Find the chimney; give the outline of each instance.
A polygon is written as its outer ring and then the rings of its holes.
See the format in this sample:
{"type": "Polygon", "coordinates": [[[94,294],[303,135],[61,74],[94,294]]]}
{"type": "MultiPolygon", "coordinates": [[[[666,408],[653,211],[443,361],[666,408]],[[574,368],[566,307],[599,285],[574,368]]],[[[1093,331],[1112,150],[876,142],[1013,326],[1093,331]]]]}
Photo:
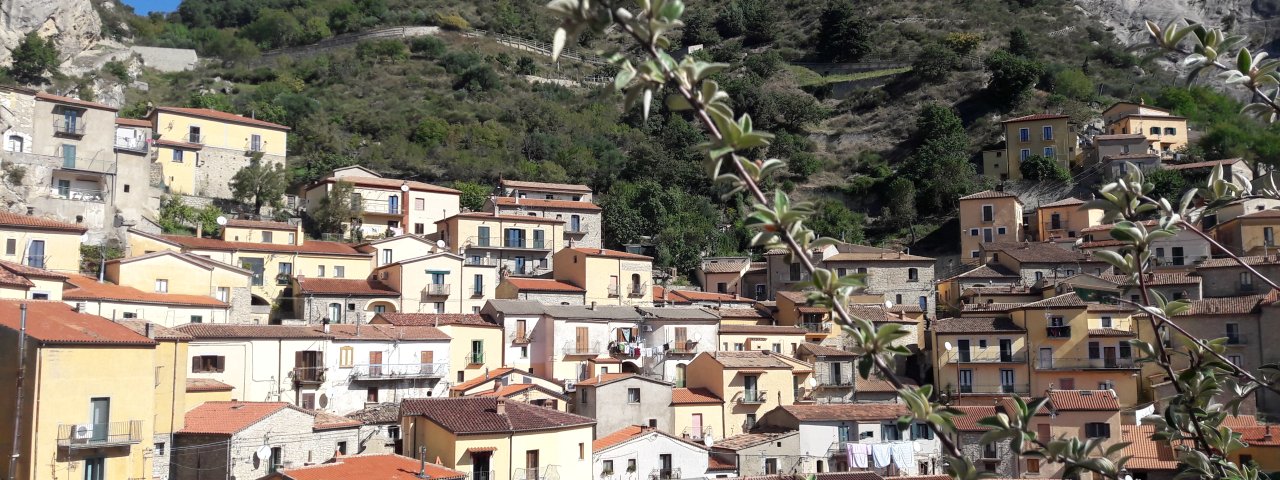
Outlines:
{"type": "Polygon", "coordinates": [[[495,407],[497,415],[504,415],[505,417],[506,411],[506,398],[496,398],[496,407],[495,407]]]}
{"type": "Polygon", "coordinates": [[[589,307],[589,310],[595,310],[596,308],[597,303],[596,301],[592,301],[589,307]]]}
{"type": "Polygon", "coordinates": [[[322,323],[322,327],[323,333],[327,333],[326,334],[330,333],[330,322],[328,318],[324,319],[322,323]]]}
{"type": "Polygon", "coordinates": [[[144,327],[145,336],[150,339],[155,339],[154,325],[148,321],[144,327]]]}

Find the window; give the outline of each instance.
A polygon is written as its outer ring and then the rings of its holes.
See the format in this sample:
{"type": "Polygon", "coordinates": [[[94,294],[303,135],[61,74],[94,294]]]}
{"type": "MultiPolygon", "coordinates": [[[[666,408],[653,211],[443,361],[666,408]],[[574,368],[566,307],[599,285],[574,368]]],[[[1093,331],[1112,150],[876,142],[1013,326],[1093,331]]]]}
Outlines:
{"type": "Polygon", "coordinates": [[[175,149],[172,152],[171,159],[173,163],[184,163],[184,151],[175,149]]]}
{"type": "Polygon", "coordinates": [[[591,390],[587,389],[578,389],[580,401],[581,404],[586,405],[590,403],[589,400],[590,395],[589,394],[591,390]]]}
{"type": "Polygon", "coordinates": [[[288,285],[292,274],[292,263],[288,262],[281,262],[278,267],[278,273],[276,281],[277,285],[288,285]]]}
{"type": "Polygon", "coordinates": [[[484,291],[484,277],[480,274],[476,274],[473,278],[473,295],[478,296],[483,295],[484,291]]]}
{"type": "Polygon", "coordinates": [[[765,474],[769,475],[773,475],[778,473],[778,460],[775,458],[765,458],[765,474]]]}
{"type": "Polygon", "coordinates": [[[585,443],[580,442],[579,444],[578,442],[579,457],[580,461],[585,459],[585,443]]]}
{"type": "Polygon", "coordinates": [[[155,292],[162,293],[168,293],[168,279],[155,279],[155,292]]]}
{"type": "Polygon", "coordinates": [[[892,423],[881,423],[881,442],[894,441],[901,440],[901,432],[896,422],[892,423]]]}
{"type": "Polygon", "coordinates": [[[1101,422],[1091,422],[1085,424],[1086,438],[1111,438],[1110,424],[1101,422]]]}
{"type": "Polygon", "coordinates": [[[1038,281],[1042,280],[1044,276],[1043,272],[1038,271],[1033,273],[1036,280],[1037,281],[1038,281]]]}
{"type": "Polygon", "coordinates": [[[281,447],[271,447],[270,454],[269,473],[276,473],[283,464],[283,453],[281,447]]]}
{"type": "Polygon", "coordinates": [[[1088,355],[1090,359],[1097,359],[1101,357],[1100,352],[1100,346],[1099,342],[1088,342],[1088,355]]]}
{"type": "Polygon", "coordinates": [[[26,265],[37,268],[45,268],[46,259],[45,252],[45,240],[31,240],[26,255],[26,265]]]}
{"type": "Polygon", "coordinates": [[[1026,473],[1040,474],[1040,459],[1026,459],[1026,473]]]}
{"type": "Polygon", "coordinates": [[[382,264],[385,265],[393,263],[393,251],[390,249],[382,249],[382,254],[381,258],[382,260],[382,264]]]}
{"type": "Polygon", "coordinates": [[[165,450],[166,444],[163,442],[156,442],[154,445],[154,450],[157,456],[162,456],[165,454],[165,450]]]}
{"type": "Polygon", "coordinates": [[[627,393],[628,403],[640,403],[640,388],[628,388],[627,393]]]}
{"type": "Polygon", "coordinates": [[[105,459],[100,457],[95,458],[88,458],[84,460],[84,480],[103,480],[106,478],[105,469],[105,459]]]}
{"type": "Polygon", "coordinates": [[[11,256],[16,254],[16,239],[6,239],[5,254],[11,256]]]}
{"type": "Polygon", "coordinates": [[[918,268],[908,268],[908,282],[919,282],[918,268]]]}
{"type": "Polygon", "coordinates": [[[1015,383],[1015,372],[1011,369],[1001,369],[1000,372],[1001,392],[1006,393],[1015,393],[1016,388],[1015,383]]]}
{"type": "Polygon", "coordinates": [[[225,357],[212,355],[192,356],[192,373],[220,373],[225,371],[225,357]]]}
{"type": "Polygon", "coordinates": [[[345,278],[345,266],[334,266],[333,270],[334,274],[334,278],[345,278]]]}
{"type": "Polygon", "coordinates": [[[224,302],[229,302],[229,287],[216,287],[215,292],[215,299],[224,302]]]}
{"type": "Polygon", "coordinates": [[[1021,149],[1020,152],[1020,160],[1024,161],[1031,157],[1030,149],[1021,149]]]}
{"type": "Polygon", "coordinates": [[[718,282],[716,285],[717,293],[723,294],[727,293],[727,283],[725,282],[718,282]]]}
{"type": "Polygon", "coordinates": [[[1240,286],[1243,288],[1251,287],[1253,283],[1252,273],[1247,272],[1240,272],[1240,286]]]}
{"type": "Polygon", "coordinates": [[[969,231],[970,236],[978,236],[979,234],[979,229],[975,228],[971,228],[969,231]]]}
{"type": "Polygon", "coordinates": [[[1164,134],[1167,135],[1177,135],[1177,129],[1172,127],[1167,127],[1165,128],[1164,129],[1164,134]]]}
{"type": "Polygon", "coordinates": [[[1113,324],[1112,317],[1108,316],[1104,316],[1100,318],[1101,328],[1113,328],[1113,324]]]}
{"type": "Polygon", "coordinates": [[[1161,131],[1160,127],[1156,127],[1152,126],[1154,127],[1150,127],[1149,131],[1151,135],[1158,135],[1162,132],[1161,131]]]}
{"type": "Polygon", "coordinates": [[[958,370],[958,381],[960,393],[973,393],[973,370],[967,369],[958,370]]]}
{"type": "Polygon", "coordinates": [[[1055,147],[1045,147],[1043,150],[1043,156],[1048,159],[1056,159],[1055,152],[1055,147]]]}
{"type": "Polygon", "coordinates": [[[802,280],[802,271],[800,263],[793,263],[789,265],[790,281],[798,281],[802,280]]]}
{"type": "Polygon", "coordinates": [[[1275,246],[1275,239],[1274,234],[1273,227],[1263,227],[1264,241],[1265,246],[1275,246]]]}
{"type": "Polygon", "coordinates": [[[734,346],[734,351],[744,351],[744,344],[742,343],[735,343],[734,346]]]}
{"type": "Polygon", "coordinates": [[[328,307],[328,320],[332,323],[342,323],[343,314],[342,307],[340,303],[330,303],[328,307]]]}
{"type": "Polygon", "coordinates": [[[273,232],[268,231],[264,231],[263,233],[262,231],[262,239],[263,243],[272,243],[273,241],[273,232]]]}
{"type": "Polygon", "coordinates": [[[994,442],[983,445],[983,454],[982,458],[987,459],[995,459],[999,458],[997,454],[997,442],[994,442]]]}
{"type": "Polygon", "coordinates": [[[912,424],[912,440],[931,440],[934,438],[934,434],[927,423],[918,422],[912,424]]]}
{"type": "Polygon", "coordinates": [[[608,475],[613,473],[613,460],[603,460],[602,463],[603,466],[602,469],[603,474],[608,475]]]}
{"type": "Polygon", "coordinates": [[[348,441],[338,441],[336,448],[337,452],[342,455],[346,455],[347,453],[348,441]]]}
{"type": "Polygon", "coordinates": [[[1237,367],[1244,367],[1243,361],[1243,357],[1240,355],[1227,355],[1227,359],[1229,362],[1237,367]]]}
{"type": "Polygon", "coordinates": [[[1019,141],[1024,142],[1029,142],[1030,138],[1029,128],[1019,128],[1019,141]]]}
{"type": "Polygon", "coordinates": [[[415,223],[414,226],[414,234],[421,235],[425,234],[425,225],[422,223],[415,223]]]}
{"type": "Polygon", "coordinates": [[[418,198],[414,199],[415,210],[416,210],[420,211],[425,210],[425,199],[421,198],[418,198]]]}
{"type": "Polygon", "coordinates": [[[776,353],[782,353],[781,348],[781,344],[779,343],[773,343],[771,347],[771,350],[776,353]]]}
{"type": "Polygon", "coordinates": [[[445,313],[445,303],[443,302],[436,302],[434,305],[434,313],[436,313],[440,314],[445,313]]]}
{"type": "Polygon", "coordinates": [[[1042,140],[1048,141],[1053,140],[1053,126],[1042,126],[1042,140]]]}
{"type": "MultiPolygon", "coordinates": [[[[134,312],[123,312],[123,318],[128,319],[136,319],[138,315],[134,312]]],[[[33,294],[33,299],[42,300],[47,300],[49,295],[45,294],[33,294]]]]}
{"type": "Polygon", "coordinates": [[[993,205],[982,205],[982,222],[992,222],[994,215],[994,209],[993,205]]]}
{"type": "Polygon", "coordinates": [[[350,368],[353,366],[354,352],[353,347],[348,346],[344,346],[339,349],[339,368],[350,368]]]}
{"type": "Polygon", "coordinates": [[[190,323],[202,323],[202,316],[200,315],[191,315],[190,318],[190,323]]]}
{"type": "Polygon", "coordinates": [[[1007,228],[1005,227],[998,227],[997,230],[997,234],[1000,235],[1006,235],[1007,233],[1007,228]]]}
{"type": "Polygon", "coordinates": [[[366,394],[366,403],[379,403],[379,389],[376,387],[368,387],[366,394]]]}

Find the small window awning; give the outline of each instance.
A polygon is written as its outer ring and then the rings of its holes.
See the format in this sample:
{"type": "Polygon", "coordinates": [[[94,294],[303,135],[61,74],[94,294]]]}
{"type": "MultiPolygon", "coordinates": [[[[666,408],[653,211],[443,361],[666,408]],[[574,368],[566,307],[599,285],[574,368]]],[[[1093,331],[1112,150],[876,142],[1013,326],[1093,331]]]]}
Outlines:
{"type": "Polygon", "coordinates": [[[498,449],[495,447],[474,447],[466,449],[466,453],[470,454],[479,453],[491,453],[496,451],[498,449]]]}
{"type": "Polygon", "coordinates": [[[425,271],[428,274],[446,274],[452,273],[448,270],[431,270],[429,269],[425,271]]]}

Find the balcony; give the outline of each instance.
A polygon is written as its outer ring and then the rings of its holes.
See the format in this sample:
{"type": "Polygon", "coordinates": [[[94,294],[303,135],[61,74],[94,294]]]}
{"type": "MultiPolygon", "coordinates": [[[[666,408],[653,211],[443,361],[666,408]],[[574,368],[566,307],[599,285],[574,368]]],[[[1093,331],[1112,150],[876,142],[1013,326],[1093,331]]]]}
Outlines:
{"type": "Polygon", "coordinates": [[[393,203],[386,200],[376,200],[362,199],[360,202],[360,210],[366,214],[402,215],[404,213],[403,208],[398,202],[393,203]]]}
{"type": "Polygon", "coordinates": [[[584,224],[580,224],[576,226],[570,225],[567,224],[564,229],[564,233],[572,235],[586,235],[589,231],[588,227],[584,224]]]}
{"type": "MultiPolygon", "coordinates": [[[[1021,394],[1030,394],[1030,384],[1025,384],[1013,383],[1011,384],[961,384],[956,391],[958,394],[965,395],[971,394],[980,395],[1021,394]]],[[[950,389],[950,384],[947,388],[950,389]]]]}
{"type": "Polygon", "coordinates": [[[467,246],[471,248],[503,249],[524,250],[538,250],[545,251],[550,249],[549,244],[542,239],[528,239],[521,237],[469,237],[467,240],[467,246]]]}
{"type": "Polygon", "coordinates": [[[105,198],[105,191],[94,189],[86,189],[66,187],[58,187],[56,186],[51,188],[51,197],[60,199],[78,201],[98,203],[103,203],[105,198]]]}
{"type": "Polygon", "coordinates": [[[630,297],[642,297],[645,295],[648,284],[646,283],[640,283],[636,284],[634,283],[630,285],[629,294],[630,297]]]}
{"type": "Polygon", "coordinates": [[[808,333],[813,334],[829,334],[829,326],[827,322],[804,322],[797,325],[808,333]]]}
{"type": "Polygon", "coordinates": [[[485,357],[483,352],[472,352],[466,355],[466,361],[471,365],[479,365],[484,363],[484,359],[485,357]]]}
{"type": "Polygon", "coordinates": [[[526,345],[532,343],[534,339],[534,331],[512,331],[508,336],[508,338],[512,344],[519,345],[526,345]]]}
{"type": "Polygon", "coordinates": [[[1240,294],[1252,294],[1257,293],[1257,288],[1251,283],[1247,284],[1239,284],[1237,291],[1240,294]]]}
{"type": "Polygon", "coordinates": [[[852,377],[848,377],[841,375],[841,378],[830,378],[830,375],[818,378],[819,383],[816,389],[842,389],[854,387],[854,381],[852,377]]]}
{"type": "Polygon", "coordinates": [[[1049,222],[1042,224],[1042,237],[1045,239],[1070,237],[1071,228],[1068,222],[1062,221],[1057,223],[1049,222]]]}
{"type": "Polygon", "coordinates": [[[742,404],[764,404],[767,400],[767,391],[763,390],[743,390],[741,394],[737,399],[737,403],[742,404]]]}
{"type": "Polygon", "coordinates": [[[1091,358],[1069,357],[1059,357],[1061,358],[1041,359],[1036,362],[1035,367],[1040,370],[1080,370],[1103,369],[1133,369],[1138,368],[1133,358],[1091,358]]]}
{"type": "Polygon", "coordinates": [[[33,255],[29,254],[24,257],[22,264],[31,267],[45,269],[48,261],[54,257],[47,255],[33,255]]]}
{"type": "Polygon", "coordinates": [[[435,378],[443,377],[447,372],[447,363],[417,363],[413,364],[381,364],[353,365],[351,375],[355,380],[389,380],[435,378]]]}
{"type": "Polygon", "coordinates": [[[297,367],[293,369],[293,373],[294,383],[301,385],[318,385],[324,382],[325,378],[325,368],[321,366],[315,367],[297,367]]]}
{"type": "Polygon", "coordinates": [[[114,422],[99,424],[86,423],[82,424],[61,424],[58,428],[58,446],[62,448],[77,449],[99,448],[130,445],[140,443],[142,438],[142,420],[130,420],[128,421],[114,422]]]}
{"type": "Polygon", "coordinates": [[[74,136],[84,136],[86,129],[86,122],[78,117],[74,120],[68,120],[67,118],[55,119],[52,124],[55,134],[59,135],[74,136]]]}
{"type": "Polygon", "coordinates": [[[695,429],[691,427],[686,427],[682,433],[682,437],[688,439],[696,441],[701,441],[704,437],[713,436],[713,428],[710,426],[704,426],[699,429],[695,429]]]}
{"type": "Polygon", "coordinates": [[[944,360],[949,363],[1024,363],[1026,360],[1026,355],[1024,351],[1010,352],[988,351],[973,351],[969,352],[955,351],[950,351],[945,355],[944,360]]]}
{"type": "Polygon", "coordinates": [[[66,170],[73,170],[86,172],[105,173],[114,173],[116,169],[116,161],[113,159],[96,159],[77,157],[70,157],[60,154],[56,157],[61,160],[59,168],[66,170]]]}
{"type": "Polygon", "coordinates": [[[679,468],[665,469],[658,468],[652,470],[649,476],[649,480],[671,480],[684,478],[681,475],[681,471],[679,468]]]}
{"type": "Polygon", "coordinates": [[[1249,337],[1237,332],[1227,332],[1221,336],[1227,339],[1226,344],[1229,346],[1242,346],[1251,343],[1249,337]]]}
{"type": "Polygon", "coordinates": [[[120,150],[124,150],[142,154],[146,154],[149,150],[149,145],[143,137],[137,136],[135,137],[118,137],[115,139],[114,148],[120,150]]]}
{"type": "Polygon", "coordinates": [[[665,352],[669,355],[693,355],[697,353],[697,342],[686,340],[684,341],[674,341],[670,343],[670,348],[665,352]]]}
{"type": "Polygon", "coordinates": [[[524,468],[516,468],[511,480],[557,480],[560,478],[557,465],[549,465],[544,467],[524,468]]]}
{"type": "Polygon", "coordinates": [[[447,284],[428,284],[422,291],[422,295],[424,298],[431,297],[446,297],[450,295],[450,289],[451,285],[447,284]]]}
{"type": "Polygon", "coordinates": [[[1046,327],[1046,336],[1049,338],[1071,338],[1071,327],[1067,324],[1062,326],[1050,326],[1046,327]]]}
{"type": "Polygon", "coordinates": [[[575,342],[566,344],[563,348],[563,355],[587,355],[596,356],[601,353],[600,343],[596,342],[578,343],[575,342]]]}
{"type": "Polygon", "coordinates": [[[475,257],[467,257],[464,262],[465,265],[472,266],[481,266],[492,267],[498,265],[498,260],[490,257],[481,257],[477,256],[475,257]]]}

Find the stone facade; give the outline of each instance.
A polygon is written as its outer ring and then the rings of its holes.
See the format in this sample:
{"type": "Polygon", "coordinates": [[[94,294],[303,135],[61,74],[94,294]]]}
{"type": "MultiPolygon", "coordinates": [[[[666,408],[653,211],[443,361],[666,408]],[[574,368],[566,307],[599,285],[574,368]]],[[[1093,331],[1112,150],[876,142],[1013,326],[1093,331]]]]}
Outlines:
{"type": "Polygon", "coordinates": [[[996,442],[989,447],[985,447],[981,444],[980,440],[984,432],[961,432],[959,438],[959,445],[964,458],[973,459],[976,468],[981,472],[993,472],[997,478],[1017,478],[1016,467],[1016,458],[1014,454],[1009,448],[1009,442],[1005,441],[996,442]]]}
{"type": "MultiPolygon", "coordinates": [[[[1257,293],[1265,293],[1267,286],[1259,279],[1252,279],[1252,285],[1243,285],[1241,281],[1241,275],[1247,271],[1244,267],[1237,265],[1228,265],[1209,268],[1198,268],[1195,273],[1202,278],[1202,289],[1204,298],[1226,297],[1257,293]]],[[[1280,280],[1280,262],[1252,263],[1252,267],[1264,276],[1273,280],[1280,280]]]]}
{"type": "Polygon", "coordinates": [[[585,305],[585,292],[570,292],[566,293],[560,292],[519,292],[516,299],[525,300],[533,300],[544,304],[553,305],[585,305]]]}
{"type": "MultiPolygon", "coordinates": [[[[847,403],[852,402],[854,397],[855,365],[851,359],[845,358],[829,358],[813,362],[815,372],[814,377],[819,385],[807,397],[818,403],[847,403]],[[839,374],[835,375],[833,364],[839,364],[839,374]]],[[[809,389],[806,384],[805,389],[807,394],[809,389]]]]}
{"type": "Polygon", "coordinates": [[[228,323],[238,323],[242,324],[253,323],[253,318],[251,310],[252,296],[249,287],[235,287],[231,289],[231,296],[229,300],[230,308],[228,312],[228,323]]]}
{"type": "Polygon", "coordinates": [[[580,382],[576,389],[574,399],[574,413],[592,418],[597,421],[595,432],[598,438],[631,425],[649,425],[654,421],[660,431],[671,432],[673,422],[671,411],[672,385],[665,382],[659,382],[639,376],[632,376],[625,379],[613,381],[600,386],[593,386],[589,379],[585,385],[580,382]],[[639,389],[639,402],[630,402],[628,392],[631,389],[639,389]]]}
{"type": "Polygon", "coordinates": [[[10,182],[19,175],[5,172],[2,182],[6,188],[0,194],[12,203],[18,205],[18,212],[23,214],[28,207],[35,215],[81,225],[88,229],[88,244],[101,243],[105,238],[114,237],[113,231],[115,211],[110,185],[114,182],[114,175],[92,173],[77,175],[61,168],[62,158],[27,153],[5,152],[3,156],[6,169],[20,169],[21,182],[17,184],[10,182]],[[70,182],[70,188],[97,191],[96,195],[71,195],[57,186],[60,179],[70,182]]]}
{"type": "Polygon", "coordinates": [[[353,324],[358,322],[368,324],[378,312],[373,309],[374,304],[384,305],[387,312],[394,312],[399,299],[395,297],[379,297],[328,295],[306,295],[302,300],[293,302],[295,318],[303,320],[309,324],[322,324],[327,318],[331,323],[340,324],[353,324]],[[330,305],[335,303],[342,306],[342,319],[330,319],[330,305]],[[350,307],[354,304],[355,308],[350,307]]]}
{"type": "MultiPolygon", "coordinates": [[[[235,174],[241,169],[249,165],[251,160],[245,151],[241,151],[205,146],[199,153],[195,171],[195,189],[193,193],[199,196],[217,198],[232,198],[230,183],[235,174]]],[[[285,158],[281,156],[264,154],[261,162],[268,164],[285,164],[285,158]]]]}
{"type": "Polygon", "coordinates": [[[304,465],[322,463],[334,457],[339,442],[346,442],[348,453],[354,453],[359,444],[359,429],[354,427],[313,432],[314,418],[311,414],[292,408],[285,408],[231,436],[178,434],[175,438],[174,447],[180,449],[173,454],[170,478],[174,480],[193,480],[212,477],[241,478],[261,478],[268,474],[271,460],[258,458],[255,453],[262,446],[281,448],[282,464],[287,467],[299,467],[304,465]],[[227,465],[228,457],[232,461],[226,471],[209,471],[214,466],[227,465]],[[197,445],[207,445],[199,448],[193,448],[197,445]]]}
{"type": "Polygon", "coordinates": [[[156,433],[153,437],[153,441],[156,445],[165,444],[163,452],[153,450],[152,461],[153,465],[152,472],[152,480],[168,480],[170,477],[170,461],[174,437],[170,434],[164,434],[156,433]]]}
{"type": "Polygon", "coordinates": [[[507,215],[528,215],[532,214],[546,218],[560,219],[566,221],[564,235],[565,245],[575,247],[602,248],[601,212],[596,210],[561,209],[553,208],[535,208],[524,206],[495,206],[490,203],[489,208],[496,208],[497,213],[507,215]],[[575,215],[579,217],[580,230],[572,231],[570,220],[575,215]]]}

